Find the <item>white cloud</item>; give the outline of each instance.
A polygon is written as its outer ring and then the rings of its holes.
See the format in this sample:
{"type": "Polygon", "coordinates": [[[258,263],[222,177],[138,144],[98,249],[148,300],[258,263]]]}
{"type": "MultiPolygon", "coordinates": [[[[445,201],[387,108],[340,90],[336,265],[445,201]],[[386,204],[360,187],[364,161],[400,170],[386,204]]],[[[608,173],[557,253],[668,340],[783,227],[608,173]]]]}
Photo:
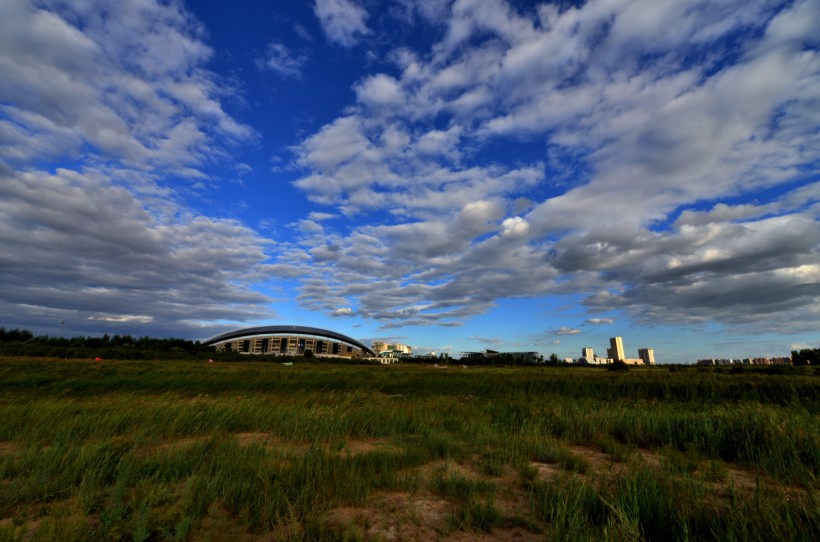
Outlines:
{"type": "MultiPolygon", "coordinates": [[[[318,204],[335,205],[344,216],[355,217],[378,210],[391,212],[392,219],[376,227],[353,224],[351,232],[333,234],[334,264],[308,271],[360,303],[360,314],[393,323],[456,321],[490,309],[497,298],[537,296],[563,292],[609,292],[589,296],[586,303],[597,310],[621,309],[647,321],[696,321],[748,322],[787,330],[794,323],[784,308],[791,302],[816,326],[818,294],[806,266],[818,257],[817,186],[807,176],[820,160],[820,108],[818,37],[811,30],[820,13],[817,3],[803,0],[783,7],[765,2],[591,1],[570,9],[539,5],[536,17],[519,13],[503,1],[460,0],[450,9],[444,37],[427,51],[398,50],[391,53],[400,74],[373,74],[356,84],[357,103],[294,149],[305,174],[294,183],[318,204]],[[520,159],[507,167],[491,162],[496,145],[514,147],[517,142],[545,147],[543,162],[520,159]],[[464,212],[473,202],[492,202],[490,218],[464,226],[464,212]],[[535,193],[540,198],[523,211],[516,202],[535,193]],[[736,203],[760,192],[763,201],[736,203]],[[413,314],[400,309],[408,306],[424,307],[413,314]]],[[[320,299],[324,292],[310,284],[303,289],[303,301],[322,310],[334,310],[320,299]]]]}
{"type": "Polygon", "coordinates": [[[611,324],[615,321],[614,320],[610,318],[591,318],[586,320],[586,323],[594,325],[606,325],[611,324]]]}
{"type": "Polygon", "coordinates": [[[562,327],[555,331],[555,334],[560,335],[573,335],[580,334],[583,332],[579,329],[568,327],[562,327]]]}
{"type": "Polygon", "coordinates": [[[300,220],[296,223],[294,225],[298,230],[304,233],[320,233],[324,231],[323,227],[318,223],[312,220],[300,220]]]}
{"type": "Polygon", "coordinates": [[[104,315],[100,316],[89,316],[88,320],[98,320],[108,322],[124,323],[135,322],[145,324],[152,322],[154,318],[152,316],[140,315],[104,315]]]}
{"type": "Polygon", "coordinates": [[[226,114],[219,99],[235,90],[203,67],[213,53],[201,39],[204,28],[178,4],[136,0],[114,4],[94,0],[86,2],[10,2],[0,4],[0,125],[0,255],[5,277],[0,288],[0,321],[21,323],[37,331],[53,332],[53,322],[65,320],[65,332],[92,334],[104,329],[123,333],[204,337],[225,327],[225,322],[254,320],[271,313],[264,307],[270,299],[250,288],[261,277],[269,243],[237,221],[206,218],[181,204],[179,178],[205,179],[204,163],[224,159],[232,171],[245,169],[227,158],[226,148],[254,139],[254,131],[226,114]],[[78,163],[45,171],[43,164],[61,164],[78,163]]]}
{"type": "Polygon", "coordinates": [[[513,217],[504,220],[502,223],[502,235],[505,236],[519,237],[524,236],[529,232],[529,225],[525,220],[520,217],[513,217]]]}
{"type": "Polygon", "coordinates": [[[366,23],[368,16],[367,11],[361,6],[352,0],[315,0],[314,11],[329,41],[347,47],[355,45],[359,38],[369,33],[366,23]]]}
{"type": "Polygon", "coordinates": [[[325,127],[318,133],[305,140],[297,150],[301,163],[316,169],[320,173],[330,172],[343,165],[367,149],[369,142],[363,133],[359,118],[354,116],[341,117],[325,127]]]}
{"type": "Polygon", "coordinates": [[[414,17],[418,16],[422,20],[431,24],[439,24],[444,20],[449,8],[451,0],[394,0],[397,8],[393,11],[393,15],[406,22],[411,23],[413,22],[414,17]]]}
{"type": "Polygon", "coordinates": [[[459,168],[459,158],[460,129],[432,130],[413,134],[399,124],[373,125],[360,114],[337,118],[295,148],[298,164],[310,173],[294,182],[296,186],[306,191],[312,200],[321,204],[337,204],[344,214],[355,214],[362,211],[387,208],[402,209],[411,216],[427,216],[430,211],[438,213],[462,207],[474,201],[511,193],[517,195],[542,180],[544,173],[540,164],[511,169],[498,166],[459,168]]]}
{"type": "Polygon", "coordinates": [[[265,57],[259,61],[260,68],[270,70],[284,78],[302,80],[302,70],[307,60],[307,56],[296,54],[283,44],[276,42],[271,42],[268,46],[265,57]]]}
{"type": "Polygon", "coordinates": [[[321,212],[317,212],[315,211],[308,214],[310,220],[318,222],[329,220],[338,216],[338,215],[331,213],[321,212]]]}
{"type": "Polygon", "coordinates": [[[0,145],[0,158],[16,163],[67,156],[76,158],[89,151],[101,158],[118,160],[135,169],[161,168],[182,176],[203,176],[197,168],[210,154],[218,154],[217,147],[227,141],[245,141],[254,136],[252,129],[238,123],[224,112],[217,98],[225,91],[210,73],[199,68],[211,55],[210,49],[196,38],[202,29],[177,6],[135,1],[114,6],[104,3],[50,6],[49,10],[36,8],[27,2],[4,3],[0,10],[0,69],[5,75],[0,81],[0,102],[4,103],[0,145]]]}
{"type": "Polygon", "coordinates": [[[55,173],[2,171],[0,181],[0,241],[4,279],[0,292],[0,320],[11,322],[26,319],[31,327],[48,328],[51,321],[66,320],[66,329],[78,333],[97,332],[102,321],[116,329],[161,335],[190,334],[193,324],[218,329],[208,322],[260,318],[268,298],[251,290],[249,285],[261,276],[260,264],[266,260],[265,242],[247,228],[233,221],[215,220],[199,216],[163,218],[146,207],[129,190],[113,185],[107,175],[95,171],[79,172],[62,169],[55,173]]]}
{"type": "Polygon", "coordinates": [[[351,308],[347,307],[341,307],[343,308],[339,308],[333,312],[333,316],[352,316],[356,313],[351,308]]]}
{"type": "Polygon", "coordinates": [[[358,84],[355,89],[358,100],[367,106],[380,108],[383,107],[394,107],[402,105],[405,100],[404,92],[396,79],[384,74],[378,74],[367,78],[358,84]]]}

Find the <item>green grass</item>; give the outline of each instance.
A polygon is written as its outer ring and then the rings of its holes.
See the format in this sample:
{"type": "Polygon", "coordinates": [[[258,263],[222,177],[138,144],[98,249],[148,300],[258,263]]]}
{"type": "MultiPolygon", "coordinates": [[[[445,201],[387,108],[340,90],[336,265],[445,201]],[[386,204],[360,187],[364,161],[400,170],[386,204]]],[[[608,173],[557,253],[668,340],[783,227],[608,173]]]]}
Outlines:
{"type": "Polygon", "coordinates": [[[428,526],[437,538],[463,531],[487,533],[521,526],[550,540],[810,540],[819,538],[820,376],[810,368],[770,374],[752,370],[736,374],[678,368],[634,369],[625,374],[592,368],[454,368],[438,371],[418,366],[351,366],[320,364],[161,362],[142,361],[96,362],[17,358],[0,360],[0,540],[201,540],[263,536],[285,540],[368,539],[367,531],[327,522],[334,510],[356,509],[369,516],[370,525],[428,526]],[[404,517],[408,512],[380,508],[390,495],[401,495],[399,502],[438,503],[429,517],[404,517]],[[555,467],[554,477],[539,473],[538,463],[555,467]],[[656,462],[644,462],[642,454],[658,458],[656,462]]]}

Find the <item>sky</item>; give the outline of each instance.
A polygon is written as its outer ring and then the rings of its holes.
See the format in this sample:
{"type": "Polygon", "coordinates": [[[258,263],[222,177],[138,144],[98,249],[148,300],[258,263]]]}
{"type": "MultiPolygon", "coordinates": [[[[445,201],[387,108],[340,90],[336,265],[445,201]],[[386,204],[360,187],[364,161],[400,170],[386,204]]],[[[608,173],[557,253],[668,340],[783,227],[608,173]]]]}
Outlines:
{"type": "Polygon", "coordinates": [[[540,2],[489,0],[319,0],[296,2],[17,0],[0,3],[0,323],[54,336],[118,334],[199,339],[244,326],[294,324],[328,328],[366,342],[383,339],[412,345],[417,352],[532,351],[575,358],[586,345],[604,356],[609,337],[622,335],[628,356],[651,346],[659,362],[692,362],[699,358],[787,355],[793,349],[820,346],[820,3],[815,0],[607,0],[540,2]]]}

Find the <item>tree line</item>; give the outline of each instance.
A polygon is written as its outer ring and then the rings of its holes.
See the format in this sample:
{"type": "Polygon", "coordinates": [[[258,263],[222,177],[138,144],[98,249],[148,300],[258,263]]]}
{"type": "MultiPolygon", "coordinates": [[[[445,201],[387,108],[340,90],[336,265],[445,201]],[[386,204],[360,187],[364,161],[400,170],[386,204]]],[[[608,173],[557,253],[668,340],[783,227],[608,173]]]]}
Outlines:
{"type": "Polygon", "coordinates": [[[796,366],[802,366],[809,365],[816,366],[820,365],[820,348],[809,349],[795,350],[791,352],[792,360],[792,364],[796,366]]]}
{"type": "Polygon", "coordinates": [[[218,353],[211,347],[195,341],[178,338],[154,338],[146,336],[136,338],[130,335],[104,335],[100,337],[81,336],[67,337],[58,337],[43,335],[34,335],[31,331],[24,329],[7,329],[0,326],[0,355],[7,356],[55,357],[70,358],[99,357],[105,359],[198,359],[206,357],[234,358],[233,353],[218,353]]]}

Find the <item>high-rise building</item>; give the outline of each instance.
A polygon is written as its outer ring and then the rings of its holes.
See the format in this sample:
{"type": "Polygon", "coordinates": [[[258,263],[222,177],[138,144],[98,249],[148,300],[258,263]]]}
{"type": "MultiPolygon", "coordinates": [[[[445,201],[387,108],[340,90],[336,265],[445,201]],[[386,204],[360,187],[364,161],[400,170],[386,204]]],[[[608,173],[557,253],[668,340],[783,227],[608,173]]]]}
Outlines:
{"type": "Polygon", "coordinates": [[[639,357],[643,362],[644,364],[649,365],[655,365],[654,350],[650,348],[643,348],[638,350],[639,357]]]}
{"type": "Polygon", "coordinates": [[[608,357],[612,359],[614,363],[615,362],[624,361],[625,359],[623,343],[622,337],[614,337],[610,339],[610,346],[607,350],[608,357]]]}
{"type": "Polygon", "coordinates": [[[589,347],[583,347],[581,353],[581,357],[591,362],[594,358],[594,355],[593,348],[589,347]]]}

